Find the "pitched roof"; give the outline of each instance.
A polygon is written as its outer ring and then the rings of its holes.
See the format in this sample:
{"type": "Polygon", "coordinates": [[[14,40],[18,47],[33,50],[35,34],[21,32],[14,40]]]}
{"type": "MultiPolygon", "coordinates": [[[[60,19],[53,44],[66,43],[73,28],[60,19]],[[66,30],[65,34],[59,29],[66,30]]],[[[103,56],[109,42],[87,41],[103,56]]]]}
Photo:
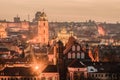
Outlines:
{"type": "Polygon", "coordinates": [[[29,67],[8,67],[4,68],[4,69],[0,71],[0,73],[3,72],[4,74],[4,76],[18,76],[16,75],[21,76],[30,76],[34,75],[32,72],[31,68],[29,67]]]}
{"type": "Polygon", "coordinates": [[[14,59],[0,59],[0,63],[4,63],[2,64],[9,63],[26,63],[27,62],[27,58],[14,58],[16,59],[12,58],[14,59]]]}
{"type": "Polygon", "coordinates": [[[69,66],[69,67],[78,68],[85,68],[86,66],[82,61],[75,59],[77,60],[73,60],[69,66]]]}
{"type": "Polygon", "coordinates": [[[69,51],[76,40],[75,39],[72,35],[70,38],[69,36],[69,39],[66,45],[66,49],[62,52],[65,54],[69,51]]]}
{"type": "Polygon", "coordinates": [[[88,65],[86,66],[91,66],[95,67],[98,71],[97,73],[115,73],[120,72],[119,66],[120,68],[120,63],[118,62],[84,62],[84,64],[88,65]]]}
{"type": "Polygon", "coordinates": [[[0,52],[6,52],[10,50],[5,46],[5,45],[0,43],[0,52]]]}
{"type": "Polygon", "coordinates": [[[48,65],[43,71],[43,73],[53,73],[57,72],[57,66],[55,65],[48,65]]]}

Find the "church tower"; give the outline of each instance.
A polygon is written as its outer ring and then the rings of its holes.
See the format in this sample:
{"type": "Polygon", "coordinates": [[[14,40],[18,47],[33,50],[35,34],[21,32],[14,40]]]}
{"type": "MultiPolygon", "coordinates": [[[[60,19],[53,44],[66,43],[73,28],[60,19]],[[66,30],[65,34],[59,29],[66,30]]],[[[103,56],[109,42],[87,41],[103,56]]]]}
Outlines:
{"type": "Polygon", "coordinates": [[[38,33],[39,43],[42,44],[48,44],[49,38],[49,29],[47,17],[45,13],[43,12],[42,12],[39,18],[38,23],[38,33]]]}

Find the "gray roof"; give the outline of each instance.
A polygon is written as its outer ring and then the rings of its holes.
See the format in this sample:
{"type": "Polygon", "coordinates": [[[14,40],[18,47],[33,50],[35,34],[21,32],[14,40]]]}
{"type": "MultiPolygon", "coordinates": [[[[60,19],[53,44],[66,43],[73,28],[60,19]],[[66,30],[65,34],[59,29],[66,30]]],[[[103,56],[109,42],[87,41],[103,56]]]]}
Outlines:
{"type": "Polygon", "coordinates": [[[48,65],[43,71],[43,73],[57,73],[57,66],[55,65],[48,65]]]}

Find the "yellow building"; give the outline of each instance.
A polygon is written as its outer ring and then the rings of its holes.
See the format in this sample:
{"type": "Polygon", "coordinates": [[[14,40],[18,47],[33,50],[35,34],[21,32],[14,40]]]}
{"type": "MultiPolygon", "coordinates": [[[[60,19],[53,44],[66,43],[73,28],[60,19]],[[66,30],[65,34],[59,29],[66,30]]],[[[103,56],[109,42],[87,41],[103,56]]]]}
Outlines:
{"type": "Polygon", "coordinates": [[[73,31],[68,32],[65,28],[61,28],[63,29],[59,32],[58,31],[57,40],[61,40],[65,46],[66,42],[67,43],[70,36],[73,36],[73,31]]]}

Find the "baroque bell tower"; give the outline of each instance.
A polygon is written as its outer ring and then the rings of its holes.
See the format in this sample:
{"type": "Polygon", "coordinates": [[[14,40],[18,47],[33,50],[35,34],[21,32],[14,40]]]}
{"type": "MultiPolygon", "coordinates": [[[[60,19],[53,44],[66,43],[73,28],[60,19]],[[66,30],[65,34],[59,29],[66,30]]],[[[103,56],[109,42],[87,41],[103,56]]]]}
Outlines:
{"type": "Polygon", "coordinates": [[[48,44],[49,38],[49,29],[47,17],[45,13],[43,12],[42,12],[39,18],[38,23],[38,33],[39,43],[44,44],[48,44]]]}

